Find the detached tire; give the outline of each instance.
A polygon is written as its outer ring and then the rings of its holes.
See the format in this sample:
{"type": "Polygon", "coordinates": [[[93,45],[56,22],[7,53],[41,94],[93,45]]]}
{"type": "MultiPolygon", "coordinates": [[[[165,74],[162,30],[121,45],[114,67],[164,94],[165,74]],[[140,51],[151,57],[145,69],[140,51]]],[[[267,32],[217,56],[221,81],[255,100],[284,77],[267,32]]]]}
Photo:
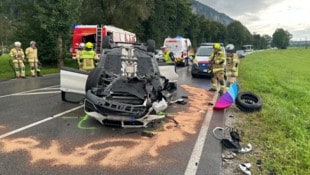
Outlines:
{"type": "Polygon", "coordinates": [[[99,68],[98,67],[94,68],[89,74],[86,82],[85,92],[88,93],[86,92],[94,87],[98,87],[97,86],[99,82],[103,72],[104,72],[104,69],[103,68],[99,68]]]}
{"type": "Polygon", "coordinates": [[[235,103],[238,108],[242,111],[247,112],[253,112],[261,110],[262,106],[262,99],[258,96],[251,92],[239,92],[235,103]]]}

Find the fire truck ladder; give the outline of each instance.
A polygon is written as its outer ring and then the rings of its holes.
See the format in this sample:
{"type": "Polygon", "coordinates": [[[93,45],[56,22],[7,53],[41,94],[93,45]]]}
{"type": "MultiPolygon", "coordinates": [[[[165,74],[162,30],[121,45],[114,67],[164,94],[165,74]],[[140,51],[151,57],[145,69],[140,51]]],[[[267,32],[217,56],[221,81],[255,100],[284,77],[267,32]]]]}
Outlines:
{"type": "Polygon", "coordinates": [[[102,48],[102,29],[101,25],[97,25],[96,34],[96,45],[95,50],[97,54],[101,54],[102,48]]]}

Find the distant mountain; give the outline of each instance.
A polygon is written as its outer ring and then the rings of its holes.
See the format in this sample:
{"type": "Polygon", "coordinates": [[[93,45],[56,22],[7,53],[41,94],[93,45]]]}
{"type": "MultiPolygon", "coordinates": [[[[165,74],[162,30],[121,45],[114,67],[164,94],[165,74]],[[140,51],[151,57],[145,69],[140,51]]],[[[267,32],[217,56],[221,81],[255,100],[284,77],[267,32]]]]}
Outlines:
{"type": "Polygon", "coordinates": [[[210,7],[209,6],[199,2],[195,0],[189,0],[192,4],[192,10],[194,13],[202,15],[213,21],[216,21],[221,23],[226,26],[230,24],[230,23],[234,21],[234,19],[230,18],[230,17],[223,13],[221,13],[210,7]]]}

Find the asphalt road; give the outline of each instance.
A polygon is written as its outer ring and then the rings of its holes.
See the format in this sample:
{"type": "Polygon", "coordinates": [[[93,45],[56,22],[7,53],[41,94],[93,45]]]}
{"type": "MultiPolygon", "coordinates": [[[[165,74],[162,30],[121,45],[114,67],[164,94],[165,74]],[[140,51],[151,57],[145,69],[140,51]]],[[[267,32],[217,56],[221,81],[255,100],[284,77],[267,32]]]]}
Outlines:
{"type": "Polygon", "coordinates": [[[59,74],[48,75],[38,78],[16,79],[0,82],[0,175],[21,174],[58,174],[143,174],[167,174],[171,175],[190,174],[202,174],[213,175],[220,173],[221,163],[220,155],[221,149],[219,142],[211,135],[214,127],[223,125],[223,112],[211,112],[212,107],[208,106],[208,102],[212,102],[214,95],[206,90],[212,86],[209,79],[192,79],[187,67],[178,68],[179,80],[178,96],[188,96],[187,105],[172,104],[166,113],[178,122],[179,126],[170,120],[158,121],[148,128],[134,129],[127,129],[103,126],[95,120],[85,115],[81,104],[66,103],[61,101],[59,86],[59,74]],[[143,131],[152,132],[155,137],[146,137],[141,135],[143,131]]]}

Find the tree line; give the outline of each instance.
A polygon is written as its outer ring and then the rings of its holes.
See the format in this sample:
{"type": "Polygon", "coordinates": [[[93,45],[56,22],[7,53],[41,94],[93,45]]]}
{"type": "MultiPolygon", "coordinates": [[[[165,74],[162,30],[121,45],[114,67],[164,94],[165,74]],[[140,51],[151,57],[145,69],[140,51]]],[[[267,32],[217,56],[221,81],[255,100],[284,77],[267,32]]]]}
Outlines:
{"type": "Polygon", "coordinates": [[[185,37],[190,38],[195,48],[202,42],[221,42],[226,44],[233,43],[239,49],[245,44],[253,44],[256,49],[265,49],[271,41],[271,37],[267,35],[251,34],[247,28],[237,20],[226,26],[218,22],[212,21],[203,16],[192,13],[191,3],[187,0],[82,0],[0,0],[0,38],[2,45],[9,45],[16,40],[22,41],[23,47],[27,47],[29,40],[35,40],[39,44],[40,52],[40,58],[47,62],[56,62],[57,59],[60,66],[63,64],[63,58],[68,57],[71,41],[71,35],[74,24],[94,25],[98,24],[113,25],[135,33],[141,42],[151,39],[155,39],[158,48],[162,45],[164,38],[169,36],[174,37],[178,35],[185,37]]]}

